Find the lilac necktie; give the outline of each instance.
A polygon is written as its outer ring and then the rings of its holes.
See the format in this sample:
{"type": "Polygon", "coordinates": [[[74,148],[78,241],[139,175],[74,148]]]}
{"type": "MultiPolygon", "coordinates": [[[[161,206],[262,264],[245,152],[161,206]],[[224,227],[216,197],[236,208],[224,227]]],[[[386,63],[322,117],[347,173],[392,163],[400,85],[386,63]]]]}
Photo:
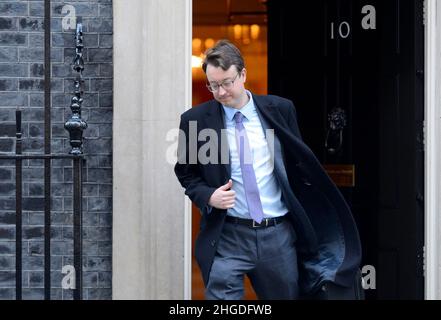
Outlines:
{"type": "Polygon", "coordinates": [[[255,173],[253,168],[251,152],[246,132],[243,123],[243,114],[240,112],[236,112],[234,119],[236,123],[235,129],[236,143],[240,161],[240,165],[242,173],[243,184],[249,211],[251,218],[260,224],[263,218],[263,211],[255,173]]]}

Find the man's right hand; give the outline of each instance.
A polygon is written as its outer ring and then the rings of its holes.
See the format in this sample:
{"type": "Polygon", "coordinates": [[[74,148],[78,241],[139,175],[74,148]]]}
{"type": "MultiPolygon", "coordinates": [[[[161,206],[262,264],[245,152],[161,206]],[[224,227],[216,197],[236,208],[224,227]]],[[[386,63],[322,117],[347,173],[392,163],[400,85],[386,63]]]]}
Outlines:
{"type": "Polygon", "coordinates": [[[233,208],[235,204],[235,192],[234,190],[230,190],[233,184],[231,179],[230,179],[227,184],[224,185],[215,190],[215,191],[211,196],[208,203],[211,206],[220,209],[226,209],[233,208]]]}

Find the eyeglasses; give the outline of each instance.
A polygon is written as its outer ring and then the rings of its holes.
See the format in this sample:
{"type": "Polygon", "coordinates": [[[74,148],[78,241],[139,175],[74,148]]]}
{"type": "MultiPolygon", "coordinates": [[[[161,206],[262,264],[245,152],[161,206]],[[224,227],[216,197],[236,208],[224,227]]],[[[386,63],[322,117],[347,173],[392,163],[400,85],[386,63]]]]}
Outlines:
{"type": "Polygon", "coordinates": [[[210,92],[214,92],[218,91],[220,87],[221,87],[226,90],[231,90],[234,85],[234,81],[236,80],[240,73],[236,73],[238,74],[231,80],[225,80],[221,83],[219,85],[218,83],[214,83],[206,84],[207,88],[210,92]]]}

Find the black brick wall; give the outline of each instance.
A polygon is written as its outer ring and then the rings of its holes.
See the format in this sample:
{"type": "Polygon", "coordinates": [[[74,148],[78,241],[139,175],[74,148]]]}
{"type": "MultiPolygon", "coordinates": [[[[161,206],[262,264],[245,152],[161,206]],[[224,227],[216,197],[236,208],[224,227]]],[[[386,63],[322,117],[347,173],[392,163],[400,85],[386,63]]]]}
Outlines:
{"type": "MultiPolygon", "coordinates": [[[[62,20],[65,15],[62,11],[64,5],[71,5],[75,7],[77,19],[84,24],[85,91],[82,117],[89,125],[85,133],[84,150],[87,162],[83,178],[83,241],[84,299],[111,299],[112,203],[112,83],[113,71],[112,0],[87,0],[67,1],[51,0],[51,27],[52,149],[52,153],[68,153],[70,146],[64,124],[71,114],[70,105],[75,75],[70,66],[74,55],[74,30],[62,30],[62,20]]],[[[15,149],[15,111],[18,106],[23,110],[24,153],[42,153],[44,149],[44,1],[34,0],[0,0],[0,153],[13,153],[15,149]]],[[[43,263],[44,259],[43,227],[44,223],[43,204],[44,189],[43,174],[43,161],[27,159],[24,163],[23,213],[23,299],[42,299],[44,279],[43,263]]],[[[66,160],[52,160],[52,228],[51,232],[52,276],[52,299],[72,299],[72,291],[61,289],[61,267],[67,264],[73,265],[72,226],[72,163],[66,160]]],[[[15,163],[2,160],[0,164],[0,299],[15,299],[15,163]]]]}

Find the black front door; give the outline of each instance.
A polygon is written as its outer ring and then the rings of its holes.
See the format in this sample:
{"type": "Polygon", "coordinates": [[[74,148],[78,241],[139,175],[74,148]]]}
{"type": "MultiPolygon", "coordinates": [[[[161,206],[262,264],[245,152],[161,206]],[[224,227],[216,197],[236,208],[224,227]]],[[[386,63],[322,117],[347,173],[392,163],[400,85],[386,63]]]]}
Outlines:
{"type": "Polygon", "coordinates": [[[422,133],[424,113],[423,94],[423,0],[342,0],[286,1],[268,0],[268,51],[269,93],[291,98],[296,106],[303,138],[324,165],[335,165],[336,169],[348,164],[351,169],[349,175],[355,179],[348,184],[348,172],[336,180],[352,209],[360,231],[363,249],[363,263],[371,276],[375,267],[375,289],[366,290],[367,299],[420,299],[424,297],[422,256],[423,244],[423,160],[424,154],[422,133]],[[330,125],[330,116],[341,120],[330,125]]]}

